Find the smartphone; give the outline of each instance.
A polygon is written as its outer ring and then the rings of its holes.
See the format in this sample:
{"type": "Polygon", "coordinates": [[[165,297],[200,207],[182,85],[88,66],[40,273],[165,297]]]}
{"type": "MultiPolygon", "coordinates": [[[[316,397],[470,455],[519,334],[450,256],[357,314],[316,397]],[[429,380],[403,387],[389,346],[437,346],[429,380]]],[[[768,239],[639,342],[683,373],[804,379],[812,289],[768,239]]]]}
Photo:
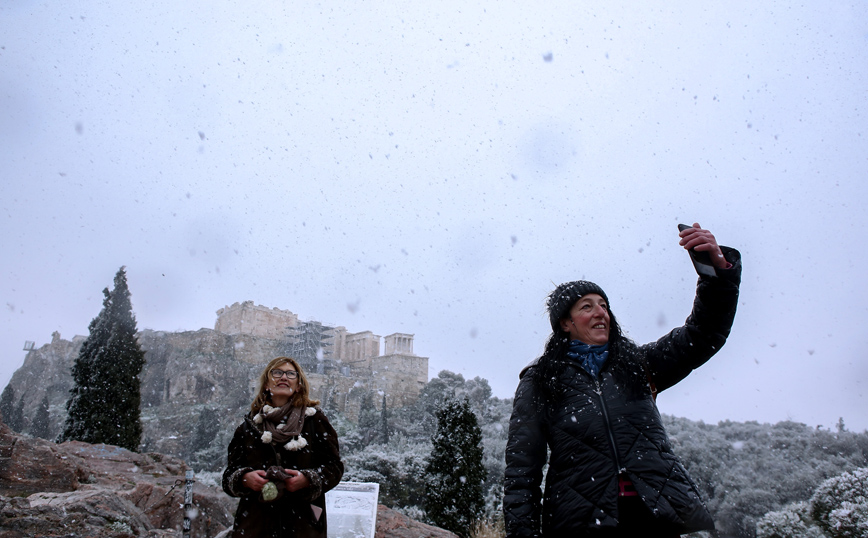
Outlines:
{"type": "MultiPolygon", "coordinates": [[[[692,262],[697,273],[701,275],[712,276],[716,276],[715,268],[712,263],[709,253],[705,252],[697,252],[692,248],[688,251],[692,262]]],[[[693,227],[685,224],[678,224],[679,232],[693,227]]]]}

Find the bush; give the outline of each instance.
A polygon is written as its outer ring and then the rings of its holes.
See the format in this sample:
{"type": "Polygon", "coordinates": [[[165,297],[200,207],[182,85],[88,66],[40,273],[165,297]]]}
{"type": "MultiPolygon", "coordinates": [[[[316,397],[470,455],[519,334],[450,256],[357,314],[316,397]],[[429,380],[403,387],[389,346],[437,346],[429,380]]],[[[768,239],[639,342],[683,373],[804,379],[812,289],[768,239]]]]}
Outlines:
{"type": "Polygon", "coordinates": [[[812,518],[831,538],[863,538],[868,537],[868,468],[860,468],[850,472],[846,472],[823,482],[817,489],[810,501],[812,518]]]}
{"type": "Polygon", "coordinates": [[[757,522],[756,533],[757,538],[823,538],[823,533],[813,522],[810,515],[810,504],[806,502],[799,502],[788,505],[779,511],[769,512],[757,522]]]}
{"type": "Polygon", "coordinates": [[[394,438],[390,444],[374,444],[344,457],[345,468],[344,481],[372,482],[379,483],[379,502],[391,507],[418,506],[423,503],[424,481],[424,470],[431,445],[420,443],[412,443],[400,438],[394,438]]]}

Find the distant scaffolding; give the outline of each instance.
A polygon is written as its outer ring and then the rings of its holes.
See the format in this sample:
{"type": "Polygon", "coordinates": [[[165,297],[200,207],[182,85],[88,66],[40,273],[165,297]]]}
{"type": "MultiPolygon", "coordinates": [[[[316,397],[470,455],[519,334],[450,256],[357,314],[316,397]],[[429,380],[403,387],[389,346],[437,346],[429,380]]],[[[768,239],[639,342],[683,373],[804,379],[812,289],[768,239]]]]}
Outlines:
{"type": "Polygon", "coordinates": [[[326,373],[337,367],[333,358],[333,351],[334,327],[327,326],[317,321],[299,321],[296,327],[287,327],[287,354],[298,361],[306,372],[326,373]]]}

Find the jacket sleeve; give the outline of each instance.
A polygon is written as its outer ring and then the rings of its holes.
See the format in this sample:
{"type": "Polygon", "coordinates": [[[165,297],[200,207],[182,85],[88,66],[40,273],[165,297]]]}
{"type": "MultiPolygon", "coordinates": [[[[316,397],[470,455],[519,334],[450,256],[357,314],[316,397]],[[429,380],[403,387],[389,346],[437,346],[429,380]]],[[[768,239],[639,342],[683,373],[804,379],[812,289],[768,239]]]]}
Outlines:
{"type": "Polygon", "coordinates": [[[542,473],[546,460],[546,442],[542,411],[542,397],[532,382],[531,375],[524,374],[516,391],[505,453],[505,464],[503,508],[507,537],[539,537],[541,533],[541,491],[542,473]]]}
{"type": "Polygon", "coordinates": [[[340,481],[344,472],[344,466],[340,458],[338,435],[322,411],[317,408],[317,413],[313,416],[314,422],[314,433],[313,448],[318,455],[316,468],[299,469],[309,480],[311,484],[309,491],[311,500],[315,499],[336,486],[340,481]]]}
{"type": "Polygon", "coordinates": [[[233,497],[238,497],[250,491],[245,488],[241,483],[243,476],[254,469],[250,464],[247,457],[249,440],[249,435],[246,435],[245,426],[243,422],[237,429],[229,445],[227,459],[227,467],[224,472],[222,482],[223,490],[229,495],[233,497]]]}
{"type": "Polygon", "coordinates": [[[723,254],[732,267],[728,269],[715,269],[716,276],[699,276],[693,308],[684,325],[675,329],[655,342],[646,345],[641,348],[646,358],[650,374],[658,391],[662,391],[674,385],[683,379],[694,369],[708,361],[724,344],[729,334],[736,313],[741,275],[741,255],[736,249],[721,247],[723,254]]]}

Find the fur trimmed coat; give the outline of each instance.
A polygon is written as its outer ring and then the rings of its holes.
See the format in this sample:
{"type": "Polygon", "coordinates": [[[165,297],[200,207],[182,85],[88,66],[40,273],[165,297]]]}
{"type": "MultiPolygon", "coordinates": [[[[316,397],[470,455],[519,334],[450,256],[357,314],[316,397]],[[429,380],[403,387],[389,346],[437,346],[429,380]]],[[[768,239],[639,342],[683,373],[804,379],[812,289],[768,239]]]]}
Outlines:
{"type": "Polygon", "coordinates": [[[222,483],[224,491],[231,496],[240,498],[233,528],[232,538],[285,538],[290,537],[325,538],[327,529],[324,493],[336,486],[343,475],[344,467],[340,458],[337,434],[322,411],[316,407],[315,413],[305,418],[301,433],[308,444],[296,451],[262,441],[263,431],[261,425],[254,423],[252,414],[248,415],[237,429],[228,449],[228,460],[222,483]],[[259,492],[254,492],[242,485],[243,476],[248,472],[256,470],[266,470],[272,466],[300,470],[310,481],[310,487],[296,492],[284,492],[282,496],[271,502],[263,501],[259,492]],[[322,512],[316,517],[319,508],[322,512]]]}
{"type": "Polygon", "coordinates": [[[630,480],[660,529],[648,529],[648,536],[663,529],[671,535],[715,528],[696,487],[672,449],[655,402],[651,384],[661,391],[674,385],[716,353],[728,338],[736,310],[741,271],[740,254],[734,249],[721,247],[732,268],[718,271],[716,277],[700,276],[692,312],[683,326],[675,329],[655,342],[639,346],[624,338],[619,342],[617,355],[610,355],[596,379],[563,353],[557,357],[542,357],[523,370],[514,401],[507,442],[503,506],[507,537],[572,536],[606,536],[616,532],[619,520],[619,474],[630,480]],[[534,372],[544,360],[555,361],[558,391],[556,397],[536,383],[534,372]],[[543,468],[546,461],[550,449],[544,494],[541,490],[543,468]]]}

